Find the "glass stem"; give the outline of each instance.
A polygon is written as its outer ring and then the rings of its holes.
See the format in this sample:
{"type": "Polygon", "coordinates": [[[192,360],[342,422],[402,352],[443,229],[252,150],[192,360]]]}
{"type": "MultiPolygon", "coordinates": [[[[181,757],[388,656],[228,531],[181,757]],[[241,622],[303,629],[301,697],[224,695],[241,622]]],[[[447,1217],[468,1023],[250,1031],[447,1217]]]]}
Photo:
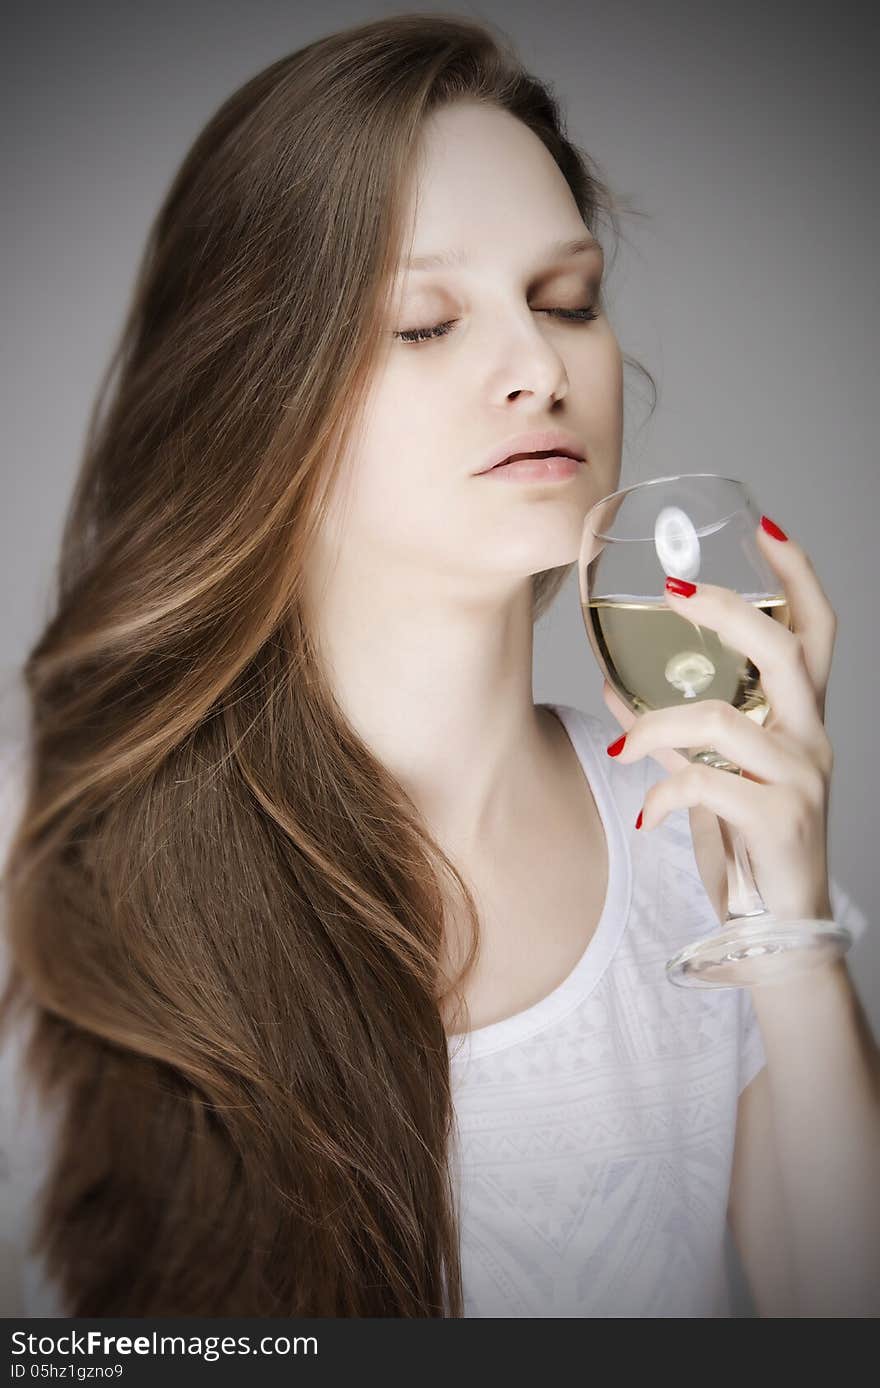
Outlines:
{"type": "Polygon", "coordinates": [[[727,862],[728,907],[726,921],[767,913],[767,909],[755,882],[744,837],[741,831],[719,817],[718,822],[727,862]]]}
{"type": "MultiPolygon", "coordinates": [[[[719,816],[718,823],[726,858],[727,876],[727,900],[728,906],[725,923],[744,917],[757,916],[769,913],[755,881],[744,836],[740,831],[719,816]]],[[[732,774],[742,775],[742,769],[725,761],[712,748],[689,754],[692,762],[701,762],[732,774]]]]}

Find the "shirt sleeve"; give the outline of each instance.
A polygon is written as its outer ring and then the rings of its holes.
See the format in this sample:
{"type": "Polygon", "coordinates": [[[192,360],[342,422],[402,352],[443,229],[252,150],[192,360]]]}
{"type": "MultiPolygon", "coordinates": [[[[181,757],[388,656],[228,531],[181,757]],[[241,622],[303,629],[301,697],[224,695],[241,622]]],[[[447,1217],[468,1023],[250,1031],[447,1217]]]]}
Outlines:
{"type": "Polygon", "coordinates": [[[740,988],[741,1013],[740,1018],[740,1039],[738,1073],[738,1096],[766,1065],[766,1059],[759,1026],[749,988],[740,988]]]}
{"type": "Polygon", "coordinates": [[[854,939],[854,945],[862,938],[867,928],[867,916],[832,876],[829,880],[829,891],[834,921],[850,929],[854,939]]]}
{"type": "MultiPolygon", "coordinates": [[[[759,1026],[749,988],[741,988],[740,993],[740,1036],[738,1080],[739,1095],[767,1063],[759,1026]]],[[[867,916],[832,876],[829,880],[829,891],[834,920],[850,930],[856,943],[862,938],[867,927],[867,916]]]]}
{"type": "MultiPolygon", "coordinates": [[[[31,1017],[16,1016],[0,1036],[0,1316],[67,1316],[55,1287],[45,1276],[41,1264],[32,1256],[30,1246],[38,1200],[49,1168],[55,1134],[55,1120],[31,1092],[23,1064],[31,1017]]],[[[0,739],[0,873],[6,869],[9,848],[23,808],[27,766],[25,742],[0,739]]],[[[0,992],[6,985],[10,961],[5,918],[5,898],[0,898],[0,992]]]]}

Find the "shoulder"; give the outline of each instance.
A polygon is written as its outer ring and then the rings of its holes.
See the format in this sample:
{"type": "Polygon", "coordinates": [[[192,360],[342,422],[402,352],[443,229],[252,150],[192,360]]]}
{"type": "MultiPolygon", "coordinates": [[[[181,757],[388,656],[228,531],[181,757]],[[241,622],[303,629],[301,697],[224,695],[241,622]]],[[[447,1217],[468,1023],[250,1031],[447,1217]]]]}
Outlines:
{"type": "Polygon", "coordinates": [[[606,790],[616,805],[626,826],[633,822],[651,785],[667,776],[668,772],[649,756],[633,763],[623,764],[608,756],[606,747],[621,735],[621,727],[604,708],[598,713],[561,702],[548,702],[547,706],[554,710],[571,738],[595,791],[597,780],[601,790],[606,790]]]}
{"type": "Polygon", "coordinates": [[[621,726],[603,706],[599,711],[585,709],[579,706],[557,701],[548,701],[546,706],[554,710],[571,733],[588,745],[596,755],[601,754],[603,767],[618,774],[622,777],[640,781],[660,779],[669,774],[662,765],[649,756],[627,765],[607,756],[607,747],[620,736],[623,730],[621,726]]]}

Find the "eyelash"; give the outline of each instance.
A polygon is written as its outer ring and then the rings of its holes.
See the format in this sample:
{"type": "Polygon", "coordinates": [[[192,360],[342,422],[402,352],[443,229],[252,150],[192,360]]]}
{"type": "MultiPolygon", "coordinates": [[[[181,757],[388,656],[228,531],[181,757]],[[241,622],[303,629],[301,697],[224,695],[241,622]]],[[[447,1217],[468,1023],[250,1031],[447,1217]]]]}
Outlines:
{"type": "MultiPolygon", "coordinates": [[[[455,320],[450,320],[430,328],[420,328],[398,331],[392,335],[397,338],[409,344],[413,344],[438,338],[447,335],[455,320]]],[[[594,304],[586,307],[572,310],[561,309],[541,310],[537,311],[557,315],[570,322],[583,323],[593,321],[599,317],[599,311],[594,304]]]]}

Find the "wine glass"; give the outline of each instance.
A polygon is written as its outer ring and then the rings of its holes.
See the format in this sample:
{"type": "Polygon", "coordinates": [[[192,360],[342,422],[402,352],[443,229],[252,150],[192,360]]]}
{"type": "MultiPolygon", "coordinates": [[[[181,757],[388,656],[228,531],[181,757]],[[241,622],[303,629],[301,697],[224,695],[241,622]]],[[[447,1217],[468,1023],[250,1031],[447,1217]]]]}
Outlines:
{"type": "MultiPolygon", "coordinates": [[[[761,516],[743,482],[711,474],[683,474],[639,483],[603,497],[586,515],[578,564],[581,609],[590,643],[606,679],[633,713],[710,699],[727,701],[761,726],[771,711],[757,669],[747,656],[723,643],[716,632],[673,612],[662,596],[667,575],[731,588],[772,619],[791,627],[789,609],[778,579],[764,559],[754,539],[761,516]]],[[[781,920],[767,910],[754,879],[743,834],[719,818],[728,871],[728,912],[721,930],[691,944],[666,963],[667,978],[679,986],[722,987],[751,985],[802,971],[844,954],[854,939],[847,929],[830,920],[781,920]]],[[[739,775],[742,770],[711,748],[675,749],[690,760],[739,775]]]]}

